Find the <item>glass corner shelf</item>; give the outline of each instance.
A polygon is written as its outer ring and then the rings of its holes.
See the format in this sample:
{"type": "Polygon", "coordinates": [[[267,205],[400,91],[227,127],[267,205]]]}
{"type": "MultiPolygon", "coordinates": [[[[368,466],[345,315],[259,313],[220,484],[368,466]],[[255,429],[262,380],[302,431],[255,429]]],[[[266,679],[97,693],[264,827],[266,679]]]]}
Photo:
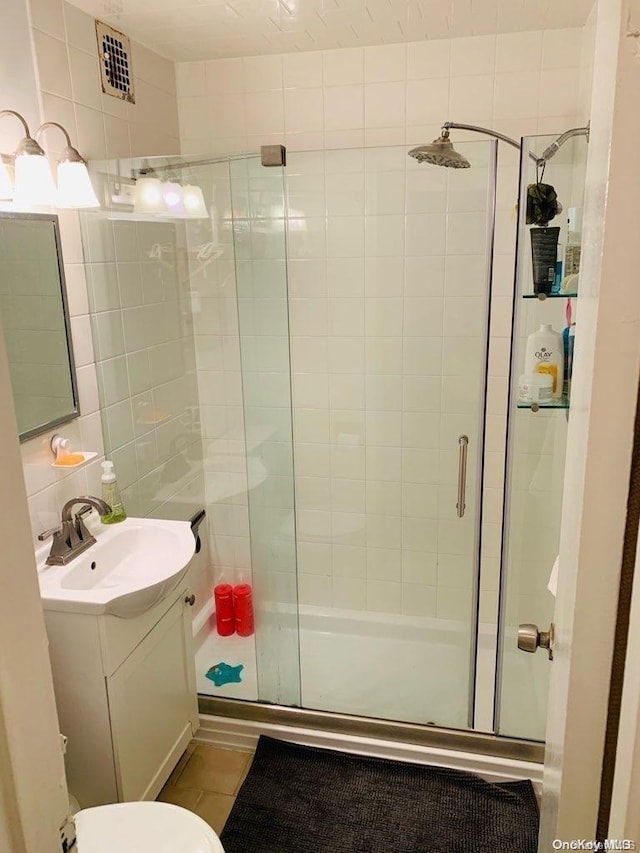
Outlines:
{"type": "Polygon", "coordinates": [[[534,402],[528,402],[517,400],[516,405],[518,409],[530,409],[535,412],[540,409],[555,409],[568,410],[570,407],[570,399],[565,396],[561,397],[561,398],[548,401],[534,402]]]}
{"type": "Polygon", "coordinates": [[[521,294],[524,299],[537,299],[544,302],[547,299],[557,299],[576,298],[579,294],[576,292],[566,292],[543,294],[545,293],[537,294],[529,292],[521,294]]]}

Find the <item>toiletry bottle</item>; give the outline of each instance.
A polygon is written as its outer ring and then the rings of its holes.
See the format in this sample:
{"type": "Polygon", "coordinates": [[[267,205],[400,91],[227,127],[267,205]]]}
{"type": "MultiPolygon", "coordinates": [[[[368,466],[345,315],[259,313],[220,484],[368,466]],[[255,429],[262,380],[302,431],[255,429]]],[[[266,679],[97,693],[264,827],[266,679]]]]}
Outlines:
{"type": "Polygon", "coordinates": [[[568,215],[568,229],[567,244],[565,248],[565,265],[564,274],[567,276],[579,273],[581,256],[582,208],[569,208],[568,215]]]}
{"type": "Polygon", "coordinates": [[[113,470],[113,462],[105,460],[102,464],[103,472],[101,479],[102,483],[102,497],[105,502],[111,506],[112,510],[109,514],[101,518],[102,523],[107,524],[114,524],[125,520],[127,516],[120,496],[115,474],[113,470]]]}
{"type": "Polygon", "coordinates": [[[563,393],[565,397],[569,398],[571,391],[571,383],[573,364],[573,360],[575,336],[575,323],[572,323],[563,329],[564,355],[564,376],[563,393]]]}
{"type": "Polygon", "coordinates": [[[556,272],[556,263],[558,240],[560,232],[560,227],[535,227],[530,230],[532,257],[533,279],[533,294],[551,294],[556,272]]]}
{"type": "Polygon", "coordinates": [[[528,336],[525,357],[524,373],[545,373],[551,376],[553,382],[552,395],[553,399],[561,399],[563,391],[564,363],[564,349],[562,335],[554,330],[550,324],[542,324],[539,330],[528,336]]]}
{"type": "Polygon", "coordinates": [[[564,247],[562,244],[558,243],[555,268],[555,276],[551,291],[552,294],[557,294],[561,292],[561,286],[563,278],[563,269],[564,265],[563,261],[564,257],[564,247]]]}

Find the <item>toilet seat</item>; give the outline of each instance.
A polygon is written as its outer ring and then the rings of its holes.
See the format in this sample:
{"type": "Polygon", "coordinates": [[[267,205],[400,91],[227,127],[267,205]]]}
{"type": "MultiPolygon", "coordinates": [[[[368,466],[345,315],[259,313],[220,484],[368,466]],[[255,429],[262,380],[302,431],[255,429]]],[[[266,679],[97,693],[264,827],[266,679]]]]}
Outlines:
{"type": "Polygon", "coordinates": [[[99,806],[79,811],[75,816],[78,847],[79,853],[225,853],[216,834],[200,817],[185,809],[171,804],[156,802],[131,802],[99,806]]]}

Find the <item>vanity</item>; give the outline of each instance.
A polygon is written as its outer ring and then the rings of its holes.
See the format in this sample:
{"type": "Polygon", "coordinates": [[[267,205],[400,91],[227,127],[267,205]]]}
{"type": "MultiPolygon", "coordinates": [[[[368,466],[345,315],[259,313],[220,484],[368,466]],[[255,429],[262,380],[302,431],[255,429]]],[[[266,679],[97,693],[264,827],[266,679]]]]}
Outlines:
{"type": "Polygon", "coordinates": [[[198,727],[198,715],[190,607],[194,602],[186,582],[187,570],[196,545],[189,522],[131,519],[103,530],[93,523],[97,543],[65,566],[45,566],[46,546],[36,555],[61,732],[67,737],[66,766],[69,789],[83,808],[112,802],[155,799],[198,727]]]}

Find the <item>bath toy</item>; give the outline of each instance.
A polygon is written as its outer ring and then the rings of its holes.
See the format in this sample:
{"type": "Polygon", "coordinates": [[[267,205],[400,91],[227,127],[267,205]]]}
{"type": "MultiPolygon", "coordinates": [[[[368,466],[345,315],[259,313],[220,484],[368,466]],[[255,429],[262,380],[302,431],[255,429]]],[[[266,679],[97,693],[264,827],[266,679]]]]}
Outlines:
{"type": "Polygon", "coordinates": [[[242,680],[241,673],[244,667],[240,664],[236,666],[232,666],[224,662],[220,662],[212,667],[207,671],[206,676],[209,680],[213,681],[214,685],[218,687],[228,683],[240,683],[242,680]]]}

